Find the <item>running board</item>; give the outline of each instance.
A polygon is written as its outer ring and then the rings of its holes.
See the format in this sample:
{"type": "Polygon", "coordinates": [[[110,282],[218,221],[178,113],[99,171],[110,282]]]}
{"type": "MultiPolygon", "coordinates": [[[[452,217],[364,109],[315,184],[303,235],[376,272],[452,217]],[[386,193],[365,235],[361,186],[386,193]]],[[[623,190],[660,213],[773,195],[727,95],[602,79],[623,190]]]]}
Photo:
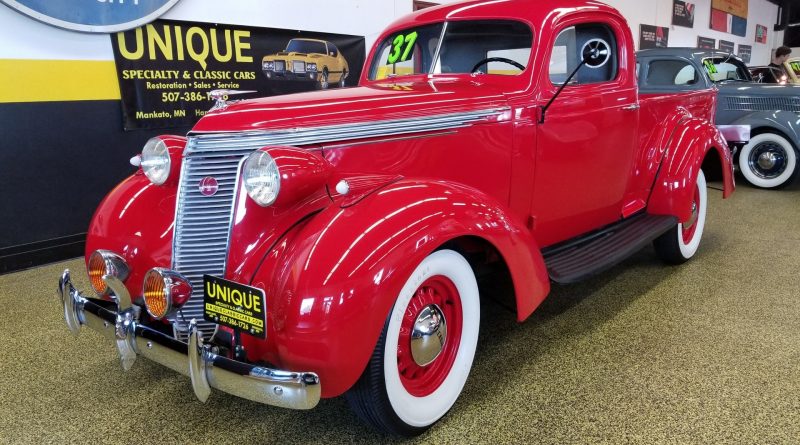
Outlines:
{"type": "Polygon", "coordinates": [[[675,226],[677,218],[673,216],[653,215],[641,213],[597,231],[543,250],[543,254],[550,278],[556,283],[565,284],[575,283],[612,267],[640,250],[655,239],[675,226]]]}

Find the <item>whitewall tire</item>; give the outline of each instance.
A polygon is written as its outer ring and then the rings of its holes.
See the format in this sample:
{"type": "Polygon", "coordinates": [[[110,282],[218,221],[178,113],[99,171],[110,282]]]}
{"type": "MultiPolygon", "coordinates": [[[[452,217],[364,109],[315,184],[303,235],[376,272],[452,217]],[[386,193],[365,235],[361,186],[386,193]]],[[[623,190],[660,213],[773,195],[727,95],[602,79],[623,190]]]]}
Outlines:
{"type": "Polygon", "coordinates": [[[398,296],[370,361],[361,378],[346,395],[348,402],[360,417],[381,431],[394,435],[413,436],[422,433],[447,413],[458,398],[467,380],[476,350],[480,318],[480,307],[477,283],[471,267],[463,256],[453,250],[439,250],[426,257],[409,277],[398,296]]]}
{"type": "Polygon", "coordinates": [[[705,177],[703,171],[699,170],[692,195],[692,212],[690,218],[686,221],[678,224],[653,242],[657,254],[665,261],[672,264],[678,264],[686,262],[696,254],[702,238],[707,212],[707,190],[705,177]]]}
{"type": "Polygon", "coordinates": [[[771,133],[762,133],[751,138],[747,145],[743,147],[739,154],[738,165],[741,172],[746,181],[759,188],[781,188],[791,183],[799,171],[798,164],[798,154],[791,142],[779,134],[771,133]]]}

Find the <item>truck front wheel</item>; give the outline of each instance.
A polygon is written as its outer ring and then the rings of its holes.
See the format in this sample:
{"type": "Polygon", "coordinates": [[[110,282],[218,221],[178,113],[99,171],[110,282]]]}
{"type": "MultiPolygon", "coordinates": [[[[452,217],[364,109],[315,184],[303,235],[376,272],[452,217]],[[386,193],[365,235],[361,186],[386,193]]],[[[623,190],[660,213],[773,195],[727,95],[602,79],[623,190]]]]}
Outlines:
{"type": "Polygon", "coordinates": [[[680,264],[689,260],[697,252],[702,237],[707,211],[707,193],[705,177],[703,171],[699,169],[692,197],[692,212],[690,218],[686,221],[678,224],[655,240],[654,245],[657,255],[666,262],[672,264],[680,264]]]}
{"type": "Polygon", "coordinates": [[[739,154],[738,162],[741,173],[750,184],[760,188],[781,188],[791,183],[800,170],[797,160],[798,153],[789,141],[781,135],[773,133],[763,133],[755,136],[744,146],[739,154]]]}
{"type": "Polygon", "coordinates": [[[463,256],[453,250],[439,250],[426,257],[408,278],[387,318],[381,335],[368,364],[359,380],[346,394],[346,399],[359,417],[377,429],[390,434],[402,436],[415,436],[426,430],[449,411],[461,393],[470,371],[477,344],[480,315],[479,295],[476,279],[471,267],[463,256]]]}

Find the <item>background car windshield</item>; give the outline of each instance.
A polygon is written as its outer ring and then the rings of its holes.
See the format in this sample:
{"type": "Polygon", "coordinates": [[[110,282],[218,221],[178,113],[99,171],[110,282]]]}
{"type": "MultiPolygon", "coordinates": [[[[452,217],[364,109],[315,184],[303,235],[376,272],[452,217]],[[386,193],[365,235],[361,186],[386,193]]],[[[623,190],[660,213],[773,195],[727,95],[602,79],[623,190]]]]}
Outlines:
{"type": "Polygon", "coordinates": [[[377,80],[389,77],[416,74],[463,73],[477,72],[500,75],[518,75],[523,71],[519,66],[526,67],[529,61],[533,37],[529,26],[519,22],[500,20],[493,21],[461,21],[448,23],[440,50],[438,59],[434,61],[441,34],[442,24],[431,25],[397,32],[385,39],[378,48],[370,72],[370,80],[377,80]]]}
{"type": "Polygon", "coordinates": [[[288,52],[311,53],[326,54],[326,45],[322,42],[303,40],[291,40],[287,46],[286,51],[288,52]]]}
{"type": "Polygon", "coordinates": [[[793,71],[796,76],[800,76],[800,60],[791,60],[793,61],[789,61],[787,65],[788,65],[791,70],[793,71]]]}
{"type": "Polygon", "coordinates": [[[730,81],[743,81],[750,82],[752,79],[746,66],[735,58],[717,57],[715,58],[708,58],[703,60],[703,65],[710,79],[715,82],[730,81]]]}

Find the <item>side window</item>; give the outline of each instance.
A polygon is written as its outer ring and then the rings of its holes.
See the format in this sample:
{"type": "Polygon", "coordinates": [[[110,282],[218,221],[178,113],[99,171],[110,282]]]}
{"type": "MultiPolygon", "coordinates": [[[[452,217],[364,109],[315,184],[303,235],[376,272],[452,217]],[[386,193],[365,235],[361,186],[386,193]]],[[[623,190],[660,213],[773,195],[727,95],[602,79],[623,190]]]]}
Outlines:
{"type": "Polygon", "coordinates": [[[700,74],[689,61],[679,60],[657,60],[649,63],[647,75],[645,81],[646,85],[662,87],[675,86],[694,85],[698,83],[700,79],[700,74]]]}
{"type": "Polygon", "coordinates": [[[553,46],[549,66],[550,81],[555,85],[563,83],[582,61],[585,53],[591,55],[590,61],[584,64],[570,82],[577,84],[585,84],[607,82],[616,78],[618,62],[617,45],[613,32],[606,26],[601,24],[582,24],[567,28],[560,32],[553,46]]]}
{"type": "Polygon", "coordinates": [[[329,42],[328,45],[329,56],[338,57],[338,52],[339,54],[338,48],[333,44],[329,42]]]}

